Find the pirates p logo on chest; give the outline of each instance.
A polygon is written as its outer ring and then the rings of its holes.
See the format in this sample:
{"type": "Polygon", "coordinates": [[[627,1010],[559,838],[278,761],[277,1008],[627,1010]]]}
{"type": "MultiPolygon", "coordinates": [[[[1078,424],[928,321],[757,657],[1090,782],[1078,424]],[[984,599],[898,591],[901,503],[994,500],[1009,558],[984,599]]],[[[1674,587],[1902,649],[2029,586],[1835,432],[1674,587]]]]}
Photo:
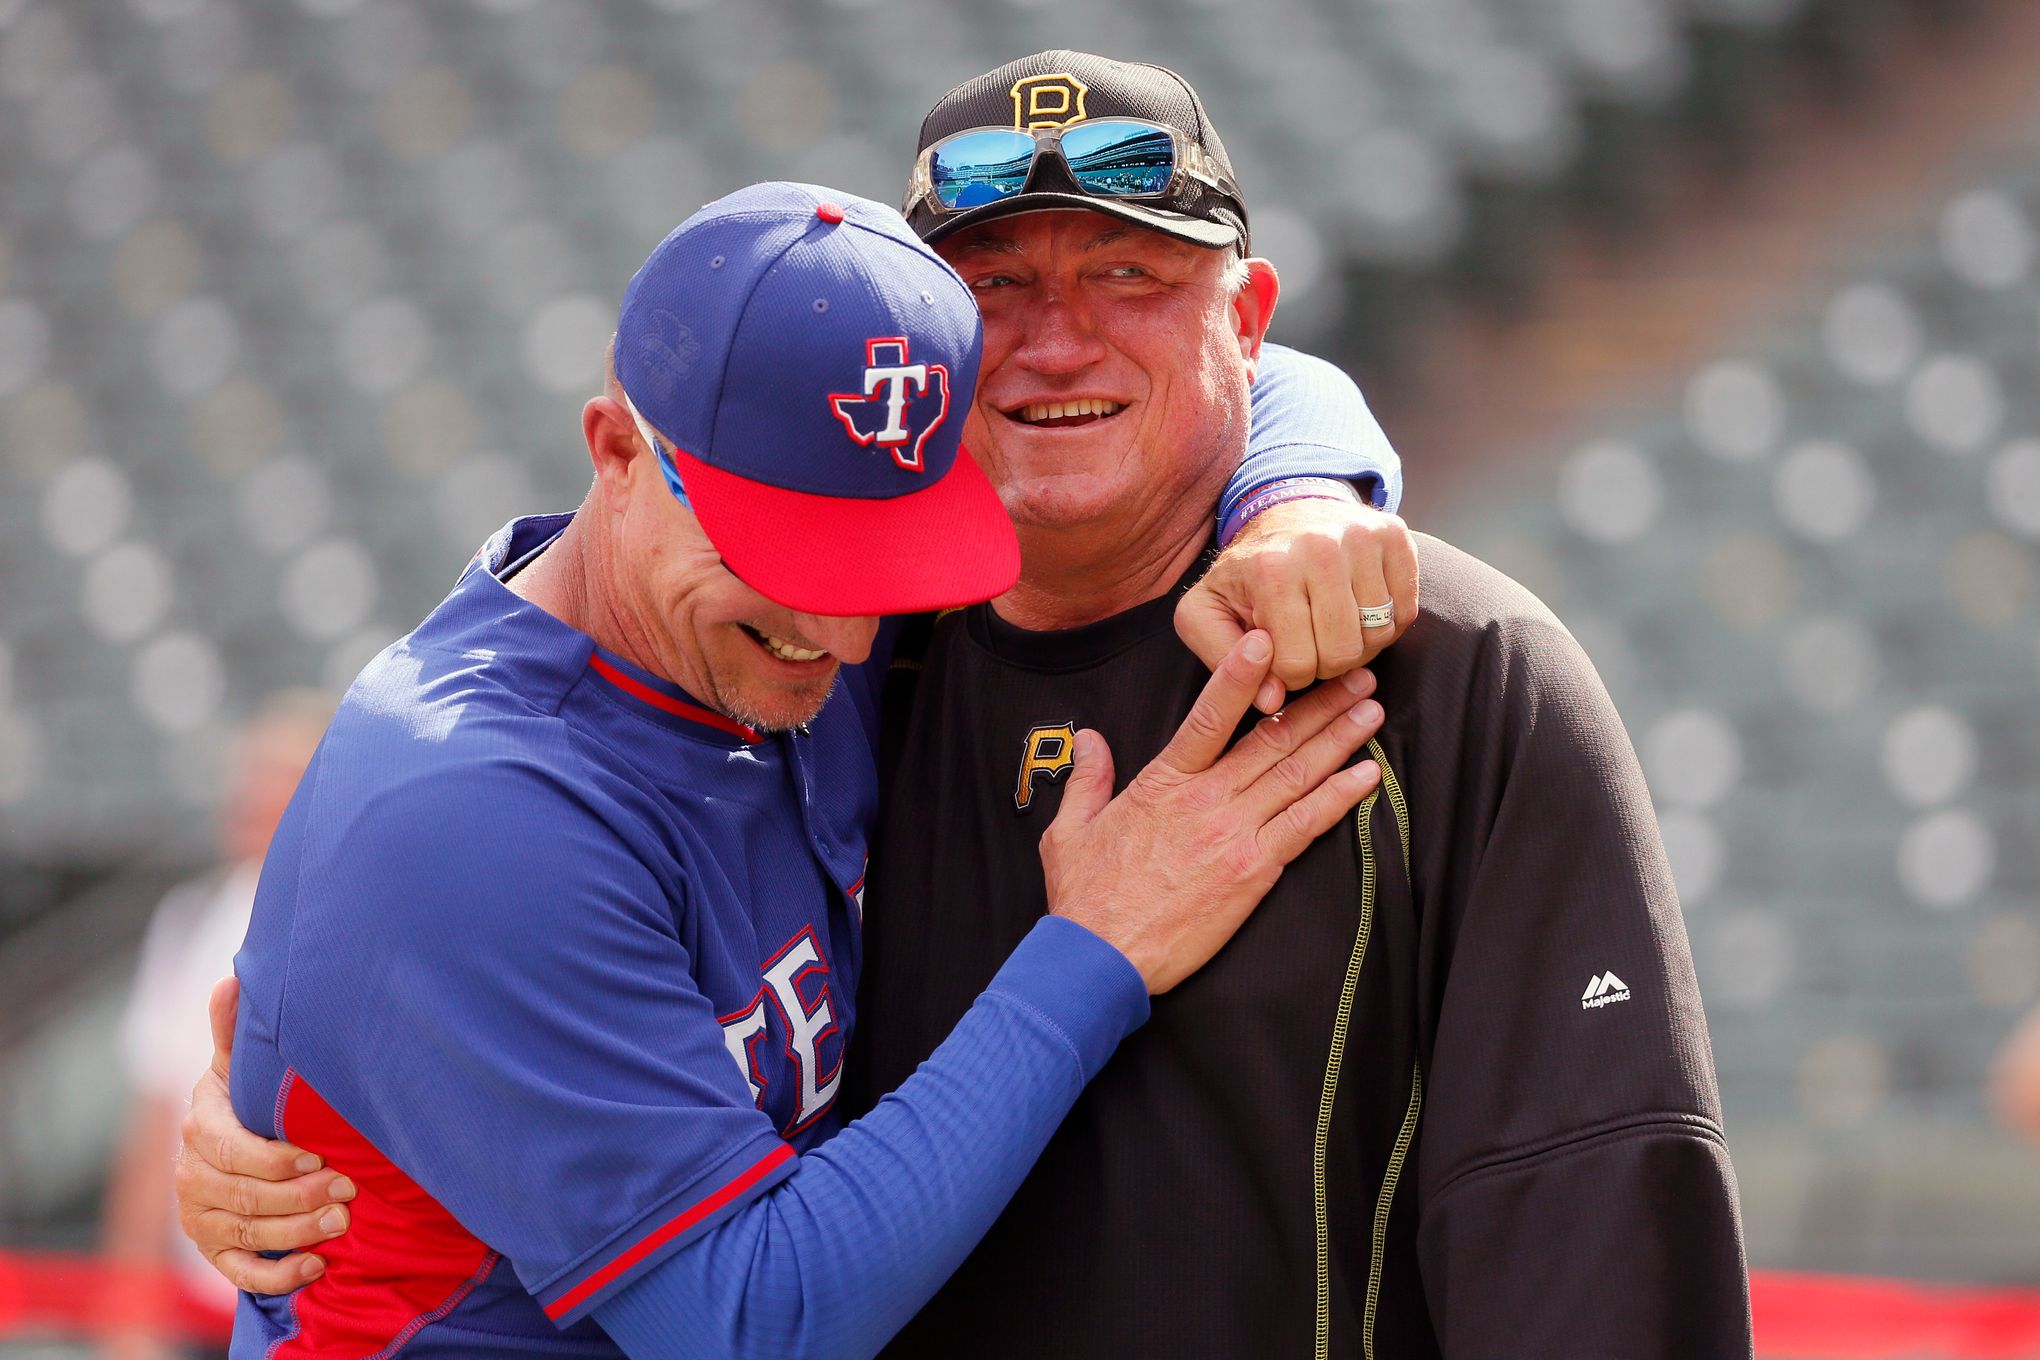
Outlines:
{"type": "Polygon", "coordinates": [[[1051,780],[1061,777],[1074,765],[1074,725],[1072,720],[1056,724],[1036,725],[1026,734],[1014,797],[1016,811],[1026,811],[1032,803],[1036,777],[1041,776],[1051,780]]]}

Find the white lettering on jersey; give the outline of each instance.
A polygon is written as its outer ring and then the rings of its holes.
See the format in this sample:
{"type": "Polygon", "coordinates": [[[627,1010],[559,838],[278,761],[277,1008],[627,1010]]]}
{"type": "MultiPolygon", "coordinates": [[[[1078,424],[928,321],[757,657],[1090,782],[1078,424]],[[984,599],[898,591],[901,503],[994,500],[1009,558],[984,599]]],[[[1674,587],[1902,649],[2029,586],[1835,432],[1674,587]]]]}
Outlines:
{"type": "Polygon", "coordinates": [[[805,932],[766,969],[765,980],[788,1025],[787,1050],[800,1073],[799,1101],[793,1127],[798,1128],[822,1112],[835,1097],[842,1077],[841,1064],[824,1079],[819,1071],[819,1046],[823,1038],[836,1029],[828,986],[825,980],[810,1011],[796,987],[801,975],[812,968],[826,971],[811,934],[805,932]]]}
{"type": "Polygon", "coordinates": [[[765,1032],[768,1022],[765,998],[761,994],[749,1009],[733,1017],[727,1017],[721,1020],[726,1047],[745,1079],[754,1104],[761,1099],[762,1087],[756,1075],[749,1048],[750,1041],[765,1032]]]}

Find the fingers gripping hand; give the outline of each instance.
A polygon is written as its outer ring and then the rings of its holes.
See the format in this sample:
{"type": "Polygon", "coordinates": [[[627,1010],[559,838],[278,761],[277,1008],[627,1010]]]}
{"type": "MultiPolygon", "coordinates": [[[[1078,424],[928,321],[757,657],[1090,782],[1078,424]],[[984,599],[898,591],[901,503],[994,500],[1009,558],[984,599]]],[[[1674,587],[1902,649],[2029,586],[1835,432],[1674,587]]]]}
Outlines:
{"type": "Polygon", "coordinates": [[[354,1198],[356,1188],[344,1175],[324,1166],[320,1157],[286,1143],[262,1138],[243,1127],[232,1109],[228,1083],[239,983],[227,978],[215,986],[209,1005],[215,1046],[212,1064],[194,1087],[174,1174],[181,1227],[210,1262],[239,1289],[270,1294],[290,1292],[324,1272],[321,1257],[300,1254],[273,1261],[256,1254],[262,1251],[298,1251],[342,1234],[349,1220],[345,1202],[354,1198]]]}
{"type": "Polygon", "coordinates": [[[1274,645],[1273,675],[1255,696],[1255,706],[1270,714],[1282,706],[1283,690],[1296,690],[1366,663],[1403,634],[1418,614],[1418,572],[1415,539],[1399,516],[1361,504],[1329,499],[1306,499],[1276,505],[1249,522],[1177,608],[1175,625],[1184,642],[1209,666],[1214,666],[1250,627],[1269,631],[1274,645]],[[1394,624],[1368,629],[1359,615],[1362,607],[1394,602],[1394,624]]]}
{"type": "Polygon", "coordinates": [[[1204,964],[1234,933],[1296,855],[1350,812],[1377,784],[1380,773],[1371,760],[1346,769],[1346,762],[1378,730],[1383,712],[1370,697],[1373,676],[1361,670],[1319,688],[1226,749],[1268,673],[1274,649],[1257,629],[1230,648],[1169,745],[1114,799],[1111,755],[1098,732],[1079,731],[1061,807],[1041,846],[1051,912],[1081,923],[1120,949],[1141,973],[1151,993],[1165,992],[1204,964]]]}

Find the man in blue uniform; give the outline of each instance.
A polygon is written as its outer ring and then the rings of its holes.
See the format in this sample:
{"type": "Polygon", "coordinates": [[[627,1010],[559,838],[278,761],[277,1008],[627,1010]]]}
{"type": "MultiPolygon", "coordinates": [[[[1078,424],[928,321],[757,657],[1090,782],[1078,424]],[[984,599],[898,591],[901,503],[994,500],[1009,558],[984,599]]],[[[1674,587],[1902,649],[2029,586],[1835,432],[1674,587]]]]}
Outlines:
{"type": "Polygon", "coordinates": [[[845,1128],[835,1111],[860,966],[864,848],[876,801],[877,688],[894,629],[876,618],[981,600],[1011,587],[1020,567],[1012,524],[958,438],[980,358],[981,323],[964,287],[887,207],[771,184],[711,204],[658,248],[625,294],[610,390],[583,413],[596,483],[577,514],[516,521],[490,541],[441,607],[357,680],[279,830],[238,967],[244,990],[231,1093],[242,1123],[320,1156],[354,1182],[353,1220],[317,1283],[288,1298],[245,1298],[235,1355],[695,1354],[865,1354],[912,1315],[989,1224],[1077,1093],[1148,1007],[1222,945],[1291,858],[1373,788],[1373,766],[1343,767],[1380,721],[1363,673],[1325,686],[1233,742],[1273,660],[1265,633],[1244,636],[1173,743],[1115,799],[1102,745],[1085,733],[1044,849],[1051,909],[935,1055],[868,1116],[845,1128]]]}

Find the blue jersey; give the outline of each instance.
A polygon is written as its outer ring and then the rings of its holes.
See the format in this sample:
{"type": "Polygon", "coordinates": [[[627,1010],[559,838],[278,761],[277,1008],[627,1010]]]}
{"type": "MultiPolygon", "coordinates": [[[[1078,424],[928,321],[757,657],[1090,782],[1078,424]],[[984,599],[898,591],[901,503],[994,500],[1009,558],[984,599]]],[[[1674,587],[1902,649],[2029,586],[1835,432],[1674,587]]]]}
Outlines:
{"type": "Polygon", "coordinates": [[[608,1351],[595,1327],[556,1328],[783,1176],[797,1151],[829,1136],[856,990],[865,835],[875,811],[876,664],[850,668],[808,730],[764,736],[723,717],[513,594],[497,574],[560,531],[566,516],[517,521],[496,536],[437,611],[373,662],[351,689],[277,832],[238,969],[244,988],[232,1086],[237,1113],[250,1128],[319,1151],[363,1188],[348,1235],[331,1244],[329,1276],[293,1297],[245,1302],[235,1355],[375,1355],[410,1330],[409,1355],[474,1353],[479,1332],[544,1339],[556,1353],[608,1351]]]}
{"type": "MultiPolygon", "coordinates": [[[[296,1295],[242,1298],[235,1357],[620,1355],[589,1313],[628,1305],[630,1286],[786,1181],[840,1126],[833,1104],[855,1012],[866,834],[875,815],[877,693],[893,631],[882,627],[870,663],[849,669],[806,730],[765,736],[728,719],[513,594],[501,577],[557,536],[567,516],[518,520],[492,539],[438,610],[373,662],[349,691],[271,844],[249,937],[235,964],[244,986],[231,1092],[244,1125],[319,1153],[360,1187],[348,1233],[322,1247],[328,1272],[296,1295]]],[[[895,1257],[869,1257],[892,1292],[924,1299],[945,1272],[910,1279],[931,1260],[958,1261],[1009,1190],[984,1203],[976,1228],[957,1232],[955,1204],[997,1164],[1013,1185],[1075,1090],[1109,1050],[1145,999],[1121,957],[1075,927],[1039,946],[1004,986],[1010,1003],[922,1106],[904,1100],[869,1143],[835,1140],[810,1203],[834,1207],[787,1219],[807,1240],[882,1203],[897,1215],[895,1257]],[[1047,1093],[988,1132],[969,1127],[1024,1085],[1047,1093]],[[944,1091],[981,1094],[936,1119],[944,1091]],[[1064,1006],[1074,978],[1098,1006],[1064,1006]]],[[[1260,481],[1311,473],[1361,479],[1391,509],[1401,486],[1397,463],[1352,386],[1326,364],[1272,348],[1255,395],[1254,455],[1226,491],[1228,504],[1260,481]]],[[[846,1292],[853,1305],[903,1321],[900,1301],[869,1280],[846,1292]]]]}

